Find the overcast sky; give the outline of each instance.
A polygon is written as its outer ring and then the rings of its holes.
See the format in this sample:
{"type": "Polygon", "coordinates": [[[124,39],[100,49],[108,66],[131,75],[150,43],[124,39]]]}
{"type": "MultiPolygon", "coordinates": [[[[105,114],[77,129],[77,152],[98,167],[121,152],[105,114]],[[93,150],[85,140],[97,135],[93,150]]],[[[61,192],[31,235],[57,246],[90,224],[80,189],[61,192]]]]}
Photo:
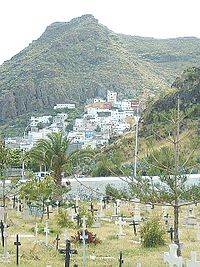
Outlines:
{"type": "Polygon", "coordinates": [[[34,40],[40,36],[48,25],[56,21],[68,21],[75,17],[85,14],[93,14],[99,21],[110,29],[116,32],[125,34],[159,38],[170,38],[188,36],[193,36],[200,37],[200,0],[1,0],[0,3],[0,65],[5,59],[6,61],[26,47],[34,40]]]}

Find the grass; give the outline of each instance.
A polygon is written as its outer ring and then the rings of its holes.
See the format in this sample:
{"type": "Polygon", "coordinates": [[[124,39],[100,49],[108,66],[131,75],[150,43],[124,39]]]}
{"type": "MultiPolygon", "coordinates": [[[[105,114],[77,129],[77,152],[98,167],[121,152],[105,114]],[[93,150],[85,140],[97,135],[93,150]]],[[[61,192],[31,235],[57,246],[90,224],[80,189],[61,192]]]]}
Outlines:
{"type": "MultiPolygon", "coordinates": [[[[156,248],[143,248],[141,244],[137,244],[133,243],[133,236],[132,227],[126,224],[125,229],[126,237],[120,240],[117,238],[118,226],[113,223],[103,222],[101,228],[89,228],[88,230],[94,233],[101,239],[101,243],[96,245],[87,245],[87,267],[115,267],[119,266],[119,254],[122,250],[124,260],[123,267],[135,267],[137,262],[141,263],[143,267],[159,267],[166,266],[163,262],[163,253],[169,250],[167,245],[156,248]],[[94,260],[90,259],[90,255],[94,255],[98,258],[94,260]],[[100,257],[111,257],[106,259],[100,257]]],[[[45,236],[42,231],[38,235],[38,243],[35,243],[35,238],[20,238],[21,243],[20,250],[20,267],[45,267],[49,264],[52,267],[64,267],[64,256],[58,253],[55,248],[55,244],[56,232],[60,232],[60,249],[65,247],[63,234],[66,229],[69,236],[75,236],[77,229],[73,228],[67,229],[63,228],[59,228],[56,222],[56,211],[50,216],[49,227],[54,233],[49,234],[49,247],[44,246],[45,236]]],[[[7,265],[0,263],[0,266],[7,266],[12,267],[16,266],[16,248],[14,245],[15,237],[11,237],[11,235],[22,234],[33,234],[33,229],[37,221],[39,224],[39,219],[32,218],[29,220],[24,220],[21,215],[16,214],[16,211],[11,210],[8,211],[9,217],[9,221],[13,223],[8,229],[8,249],[11,256],[11,263],[7,265]]],[[[187,228],[182,225],[188,209],[185,207],[180,214],[180,220],[181,240],[184,244],[182,253],[184,259],[190,258],[190,251],[193,250],[198,252],[200,249],[200,244],[195,237],[196,230],[192,228],[187,228]]],[[[78,255],[71,255],[71,266],[74,266],[75,262],[79,266],[83,266],[82,257],[82,244],[72,244],[71,247],[78,250],[78,255]]],[[[121,207],[124,214],[130,214],[133,208],[132,204],[121,207]]],[[[156,207],[153,211],[153,214],[161,214],[162,212],[160,207],[156,207]]],[[[195,213],[198,219],[199,218],[200,212],[200,207],[195,207],[195,213]]],[[[170,217],[170,224],[173,224],[172,210],[169,209],[170,217]]],[[[170,244],[170,239],[169,234],[166,234],[166,244],[170,244]]],[[[144,205],[141,211],[145,216],[144,205]]],[[[41,225],[45,225],[46,217],[41,225]]],[[[0,252],[2,255],[2,247],[0,247],[0,252]]],[[[111,209],[106,212],[111,214],[111,209]]]]}

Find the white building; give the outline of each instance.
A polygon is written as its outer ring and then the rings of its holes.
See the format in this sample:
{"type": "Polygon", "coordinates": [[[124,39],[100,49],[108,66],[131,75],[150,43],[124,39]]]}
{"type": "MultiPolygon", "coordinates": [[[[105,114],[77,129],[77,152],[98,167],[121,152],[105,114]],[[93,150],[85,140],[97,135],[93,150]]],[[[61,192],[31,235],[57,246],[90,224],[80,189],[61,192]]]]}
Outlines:
{"type": "Polygon", "coordinates": [[[69,104],[65,103],[67,104],[58,104],[54,106],[54,110],[67,108],[68,109],[75,109],[75,104],[69,104]]]}
{"type": "Polygon", "coordinates": [[[80,132],[76,131],[78,132],[72,131],[74,132],[69,132],[67,136],[67,137],[71,142],[72,143],[84,143],[85,139],[85,134],[84,132],[80,132]]]}
{"type": "Polygon", "coordinates": [[[106,102],[106,100],[99,98],[94,98],[93,103],[102,103],[106,102]]]}
{"type": "Polygon", "coordinates": [[[42,123],[46,124],[50,123],[52,116],[47,116],[37,117],[31,116],[30,122],[30,126],[34,126],[32,127],[39,125],[37,124],[42,123]]]}
{"type": "Polygon", "coordinates": [[[107,102],[115,103],[117,100],[117,92],[113,92],[108,90],[107,93],[107,102]]]}

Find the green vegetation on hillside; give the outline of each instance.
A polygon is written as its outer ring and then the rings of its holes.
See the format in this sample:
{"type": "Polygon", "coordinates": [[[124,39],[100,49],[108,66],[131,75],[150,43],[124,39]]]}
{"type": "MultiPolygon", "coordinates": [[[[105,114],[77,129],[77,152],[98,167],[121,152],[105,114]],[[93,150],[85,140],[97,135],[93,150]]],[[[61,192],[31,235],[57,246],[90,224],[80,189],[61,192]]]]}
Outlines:
{"type": "Polygon", "coordinates": [[[51,24],[41,36],[18,54],[11,59],[0,66],[0,91],[1,95],[0,100],[0,122],[4,124],[10,120],[28,113],[40,113],[48,109],[52,108],[55,104],[67,102],[83,103],[89,98],[97,96],[101,96],[105,97],[107,90],[111,90],[116,91],[124,95],[130,95],[133,97],[147,98],[160,92],[170,85],[178,74],[185,68],[189,66],[195,66],[199,62],[200,52],[200,40],[196,38],[179,38],[175,39],[159,40],[151,38],[128,36],[116,34],[101,24],[91,15],[85,15],[67,22],[58,22],[51,24]]]}

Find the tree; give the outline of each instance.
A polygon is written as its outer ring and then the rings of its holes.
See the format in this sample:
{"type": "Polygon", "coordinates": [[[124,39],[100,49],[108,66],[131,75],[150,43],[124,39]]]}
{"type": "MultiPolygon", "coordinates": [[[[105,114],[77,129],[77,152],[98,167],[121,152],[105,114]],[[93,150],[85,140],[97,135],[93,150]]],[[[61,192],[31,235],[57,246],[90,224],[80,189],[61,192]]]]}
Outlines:
{"type": "Polygon", "coordinates": [[[55,181],[51,176],[47,176],[41,181],[35,177],[34,177],[21,186],[20,191],[20,198],[24,200],[31,210],[32,205],[34,205],[38,207],[38,208],[42,210],[42,214],[41,219],[42,220],[44,214],[45,208],[45,203],[51,199],[55,193],[57,189],[55,182],[55,181]]]}
{"type": "Polygon", "coordinates": [[[60,133],[54,133],[48,134],[48,139],[42,139],[38,141],[35,147],[33,147],[29,153],[29,157],[35,160],[39,165],[44,165],[46,169],[47,168],[48,168],[53,171],[53,176],[58,186],[61,186],[62,176],[62,174],[64,170],[64,166],[67,162],[68,159],[67,150],[70,142],[67,138],[63,136],[63,134],[59,132],[60,133]]]}
{"type": "Polygon", "coordinates": [[[183,120],[188,116],[179,110],[179,98],[178,103],[177,110],[172,110],[167,114],[160,114],[157,118],[159,123],[154,125],[153,135],[160,139],[165,139],[165,142],[168,141],[168,146],[164,146],[157,150],[155,148],[155,144],[149,143],[151,154],[144,159],[147,165],[147,176],[146,177],[139,174],[136,176],[131,184],[131,189],[133,193],[143,201],[155,205],[167,205],[173,207],[174,219],[174,241],[178,246],[178,255],[181,255],[179,239],[179,210],[181,206],[193,204],[200,201],[200,185],[190,185],[188,182],[188,174],[190,174],[193,167],[199,165],[195,160],[195,151],[197,147],[198,139],[195,145],[190,143],[185,146],[182,144],[182,140],[188,135],[188,133],[192,134],[192,130],[188,132],[184,131],[180,136],[180,129],[186,129],[186,120],[183,120]],[[159,179],[156,180],[152,175],[158,175],[159,179]],[[189,145],[191,146],[189,150],[189,145]]]}
{"type": "Polygon", "coordinates": [[[19,163],[19,157],[15,155],[18,155],[18,153],[14,153],[16,152],[8,148],[6,148],[3,140],[0,140],[0,179],[2,182],[2,194],[3,206],[5,209],[6,200],[6,196],[10,194],[12,191],[12,190],[16,188],[16,185],[18,181],[18,179],[12,180],[10,185],[7,188],[5,183],[7,176],[7,169],[14,164],[19,163]]]}
{"type": "Polygon", "coordinates": [[[48,134],[48,139],[42,139],[37,142],[36,146],[32,148],[28,154],[29,158],[34,161],[40,166],[44,166],[46,171],[53,171],[52,175],[54,178],[58,187],[61,187],[62,175],[66,169],[68,173],[75,174],[72,172],[79,171],[80,173],[80,166],[82,170],[88,158],[91,162],[91,157],[97,152],[90,150],[76,150],[68,154],[68,150],[70,142],[67,138],[62,135],[64,134],[60,133],[54,133],[48,134]]]}
{"type": "Polygon", "coordinates": [[[179,107],[179,99],[177,109],[172,110],[167,113],[162,113],[158,114],[154,121],[152,129],[152,134],[149,139],[148,146],[148,154],[142,161],[142,165],[145,170],[145,176],[142,175],[143,169],[138,170],[136,177],[129,177],[129,181],[130,197],[135,196],[140,199],[144,203],[148,203],[154,205],[165,205],[173,207],[174,221],[174,241],[178,246],[178,256],[181,255],[179,236],[179,210],[181,206],[195,204],[200,201],[200,184],[189,184],[188,181],[189,175],[192,171],[193,168],[199,166],[199,163],[197,162],[195,152],[199,146],[199,137],[192,136],[193,132],[191,129],[191,120],[187,121],[187,112],[180,112],[179,107]],[[164,144],[162,147],[156,149],[157,143],[156,145],[157,140],[162,140],[164,144]],[[190,134],[190,140],[184,145],[182,141],[187,139],[190,134]],[[186,131],[188,123],[190,129],[186,131]],[[182,133],[180,129],[184,129],[182,133]]]}

